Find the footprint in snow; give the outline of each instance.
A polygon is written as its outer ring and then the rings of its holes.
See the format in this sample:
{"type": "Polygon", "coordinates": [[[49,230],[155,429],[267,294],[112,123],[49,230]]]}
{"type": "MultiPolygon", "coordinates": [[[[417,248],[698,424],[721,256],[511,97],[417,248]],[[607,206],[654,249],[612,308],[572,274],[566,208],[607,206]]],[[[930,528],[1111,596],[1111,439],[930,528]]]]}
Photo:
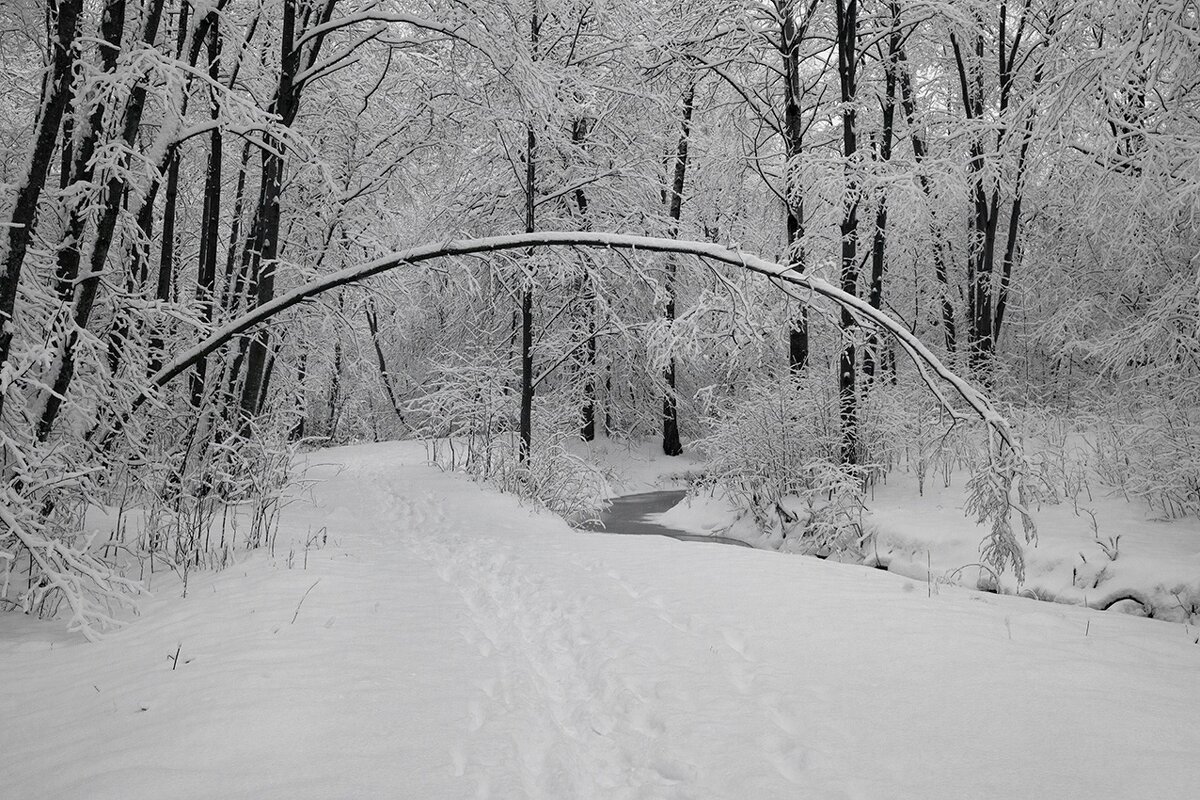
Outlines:
{"type": "Polygon", "coordinates": [[[450,752],[455,777],[463,777],[466,771],[467,759],[466,755],[461,745],[455,745],[450,752]]]}
{"type": "Polygon", "coordinates": [[[722,628],[720,632],[726,644],[735,652],[739,655],[750,660],[746,653],[745,639],[741,632],[727,628],[722,628]]]}
{"type": "Polygon", "coordinates": [[[485,713],[481,703],[477,701],[471,701],[468,707],[468,711],[470,719],[468,726],[471,733],[476,732],[482,728],[485,720],[485,713]]]}
{"type": "Polygon", "coordinates": [[[808,766],[808,750],[793,739],[777,736],[767,736],[765,743],[765,749],[772,764],[783,777],[794,783],[802,783],[805,779],[805,772],[808,766]]]}

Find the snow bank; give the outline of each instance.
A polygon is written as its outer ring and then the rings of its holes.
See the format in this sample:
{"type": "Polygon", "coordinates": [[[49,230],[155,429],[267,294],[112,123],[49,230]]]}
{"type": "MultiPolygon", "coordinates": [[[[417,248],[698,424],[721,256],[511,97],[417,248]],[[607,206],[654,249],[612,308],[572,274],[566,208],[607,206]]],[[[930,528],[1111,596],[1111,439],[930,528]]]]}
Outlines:
{"type": "MultiPolygon", "coordinates": [[[[1200,524],[1193,517],[1168,521],[1146,518],[1142,507],[1118,497],[1094,496],[1084,501],[1044,505],[1034,511],[1039,539],[1025,549],[1027,572],[1025,585],[1017,586],[1011,575],[1001,576],[999,587],[1010,593],[1100,609],[1110,608],[1177,622],[1200,624],[1200,524]]],[[[918,495],[916,477],[897,470],[869,493],[863,527],[871,534],[862,553],[848,558],[911,578],[990,589],[997,585],[992,571],[979,565],[979,546],[988,531],[965,514],[961,475],[948,487],[938,480],[927,480],[924,496],[918,495]]],[[[764,532],[719,495],[692,496],[656,518],[657,523],[692,533],[731,536],[758,546],[790,552],[804,552],[804,547],[776,530],[764,532]]]]}
{"type": "Polygon", "coordinates": [[[1200,695],[1194,690],[1200,659],[1195,631],[1179,625],[933,585],[862,567],[649,537],[583,533],[457,476],[423,466],[421,448],[397,443],[312,453],[312,498],[286,507],[274,559],[261,550],[224,572],[194,574],[186,600],[164,582],[138,622],[94,645],[66,636],[59,625],[0,614],[0,795],[15,798],[625,798],[1070,798],[1187,797],[1200,785],[1200,695]],[[302,552],[319,528],[328,529],[328,543],[302,552]]]}

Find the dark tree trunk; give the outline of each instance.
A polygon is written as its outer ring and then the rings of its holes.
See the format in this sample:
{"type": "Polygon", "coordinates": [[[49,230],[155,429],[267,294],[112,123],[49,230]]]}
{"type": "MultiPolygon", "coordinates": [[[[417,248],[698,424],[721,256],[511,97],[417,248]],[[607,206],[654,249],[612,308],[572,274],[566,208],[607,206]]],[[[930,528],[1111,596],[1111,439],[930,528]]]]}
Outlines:
{"type": "MultiPolygon", "coordinates": [[[[598,345],[596,329],[596,317],[597,313],[595,288],[590,275],[585,271],[579,286],[582,297],[587,329],[587,339],[585,353],[581,367],[584,374],[583,399],[581,407],[581,436],[584,441],[594,441],[596,433],[595,415],[596,411],[596,371],[598,345]]],[[[590,230],[588,215],[589,202],[585,190],[581,186],[574,191],[574,198],[581,220],[581,229],[590,230]]],[[[576,149],[585,147],[590,124],[585,117],[574,121],[572,127],[572,142],[576,149]]]]}
{"type": "MultiPolygon", "coordinates": [[[[254,410],[256,415],[262,415],[266,409],[272,378],[286,339],[282,338],[274,342],[267,359],[260,391],[258,407],[254,410]]],[[[336,360],[340,366],[341,356],[340,338],[335,349],[336,360]]]]}
{"type": "MultiPolygon", "coordinates": [[[[280,231],[283,175],[286,163],[286,145],[277,137],[268,137],[272,149],[263,151],[261,165],[261,188],[255,239],[255,251],[252,256],[250,279],[257,305],[262,305],[274,298],[280,231]]],[[[296,47],[296,0],[284,0],[281,42],[281,68],[274,109],[283,127],[291,127],[297,113],[301,86],[295,82],[302,65],[301,48],[296,47]]],[[[260,403],[265,368],[270,347],[269,332],[260,329],[251,339],[246,359],[245,379],[242,386],[240,431],[245,435],[260,403]]]]}
{"type": "MultiPolygon", "coordinates": [[[[1012,273],[1018,257],[1018,246],[1029,150],[1032,139],[1036,111],[1032,107],[1025,113],[1021,133],[1021,140],[1015,172],[1013,194],[1008,221],[1007,232],[999,282],[996,291],[995,314],[992,326],[993,338],[998,342],[1009,296],[1012,273]]],[[[1002,74],[1002,104],[1006,109],[1009,105],[1008,94],[1011,90],[1023,27],[1027,18],[1022,15],[1011,51],[1004,62],[1004,50],[1000,51],[1002,60],[1005,65],[1002,74]]],[[[1056,9],[1051,13],[1046,26],[1046,37],[1040,41],[1043,46],[1055,34],[1060,17],[1056,9]]],[[[1045,61],[1041,59],[1036,66],[1032,80],[1032,90],[1036,90],[1044,79],[1045,61]]],[[[1135,94],[1135,107],[1145,108],[1145,92],[1141,91],[1135,94]]],[[[1125,155],[1132,156],[1132,150],[1125,155]]],[[[1002,7],[1002,15],[1007,12],[1002,7]]]]}
{"type": "Polygon", "coordinates": [[[296,389],[297,395],[296,399],[297,419],[296,423],[289,434],[292,441],[297,441],[304,438],[306,429],[307,412],[305,398],[305,386],[307,374],[307,350],[302,350],[299,356],[297,368],[296,389]]]}
{"type": "MultiPolygon", "coordinates": [[[[73,377],[75,366],[75,351],[80,331],[87,328],[95,303],[126,187],[123,178],[118,174],[109,178],[105,187],[89,263],[89,275],[78,276],[79,244],[78,237],[65,252],[73,253],[75,277],[79,277],[74,293],[73,325],[66,334],[60,353],[60,362],[37,429],[39,441],[44,441],[49,436],[73,377]]],[[[121,157],[122,167],[129,162],[139,126],[147,92],[145,84],[139,82],[131,92],[125,108],[124,122],[121,137],[125,150],[121,157]]],[[[118,49],[124,20],[124,0],[111,0],[104,13],[101,28],[105,42],[118,49]]],[[[164,0],[154,0],[145,27],[144,36],[146,43],[154,43],[164,0]]],[[[105,55],[103,48],[102,59],[106,71],[111,72],[116,66],[116,53],[105,55]]],[[[93,149],[99,130],[93,130],[90,137],[93,149]]]]}
{"type": "MultiPolygon", "coordinates": [[[[519,460],[528,465],[532,451],[532,413],[535,388],[533,370],[533,277],[529,275],[521,291],[520,326],[521,342],[520,353],[521,363],[519,425],[519,460]]],[[[525,228],[527,233],[532,233],[536,228],[535,212],[537,167],[537,139],[532,120],[526,126],[527,137],[525,189],[525,228]]],[[[530,24],[531,59],[537,61],[540,30],[540,18],[535,4],[530,24]]],[[[527,255],[532,260],[532,251],[527,255]]]]}
{"type": "MultiPolygon", "coordinates": [[[[335,438],[339,415],[338,411],[341,402],[340,389],[340,375],[342,367],[342,345],[340,336],[335,336],[328,413],[326,427],[326,435],[331,441],[335,438]]],[[[339,295],[339,305],[341,301],[341,295],[339,295]]]]}
{"type": "MultiPolygon", "coordinates": [[[[74,45],[78,31],[82,0],[59,0],[54,17],[53,39],[50,43],[52,67],[42,82],[41,103],[32,134],[33,147],[24,178],[17,190],[16,199],[7,228],[7,235],[0,242],[0,251],[3,255],[3,274],[0,280],[0,370],[8,363],[15,331],[15,310],[18,286],[28,246],[32,238],[39,200],[49,174],[60,125],[71,94],[71,78],[74,59],[74,45]]],[[[5,394],[0,392],[0,416],[4,408],[5,394]]]]}
{"type": "MultiPolygon", "coordinates": [[[[83,238],[89,209],[87,197],[78,197],[71,202],[64,227],[64,232],[57,256],[56,275],[56,290],[59,298],[64,304],[70,302],[74,296],[79,275],[83,238]]],[[[74,162],[71,167],[71,178],[67,185],[91,184],[94,177],[93,157],[98,143],[104,132],[105,103],[97,99],[77,147],[72,147],[74,162]]],[[[98,48],[102,71],[110,76],[115,72],[123,35],[125,14],[125,0],[107,0],[102,13],[100,29],[101,42],[98,48]]]]}
{"type": "MultiPolygon", "coordinates": [[[[780,21],[779,49],[781,54],[784,80],[784,103],[783,136],[785,163],[784,193],[786,210],[785,232],[787,247],[786,260],[800,272],[806,271],[806,260],[803,245],[805,214],[803,196],[797,178],[795,160],[802,154],[804,131],[801,102],[803,89],[800,67],[800,48],[807,35],[808,24],[816,4],[816,0],[809,0],[803,22],[798,22],[796,14],[799,0],[775,0],[775,9],[780,21]]],[[[806,305],[800,304],[790,326],[788,344],[790,369],[795,373],[802,371],[807,364],[809,355],[809,325],[806,305]]]]}
{"type": "MultiPolygon", "coordinates": [[[[878,161],[886,168],[891,159],[894,128],[898,57],[898,53],[903,41],[897,5],[893,3],[892,27],[888,40],[887,56],[884,64],[885,74],[885,89],[882,112],[882,122],[878,147],[878,161]]],[[[888,221],[888,200],[885,188],[879,188],[878,193],[872,249],[872,262],[868,298],[869,305],[877,309],[882,309],[888,221]]],[[[880,356],[880,337],[873,330],[868,336],[862,359],[863,376],[868,386],[874,381],[880,356]]]]}
{"type": "MultiPolygon", "coordinates": [[[[994,170],[986,170],[983,131],[977,132],[971,142],[968,169],[971,181],[973,211],[970,223],[968,256],[968,364],[972,371],[986,381],[990,377],[1001,325],[1003,321],[1020,228],[1024,175],[1033,118],[1030,110],[1021,124],[1022,139],[1016,165],[1008,227],[999,280],[994,276],[1001,201],[1001,181],[994,170]]],[[[1022,51],[1021,46],[1030,15],[1028,4],[1020,8],[1015,31],[1010,40],[1008,4],[1001,2],[998,9],[997,48],[997,126],[995,150],[1001,153],[1005,148],[1011,126],[1012,97],[1018,72],[1032,54],[1031,50],[1022,51]]],[[[975,34],[973,60],[968,62],[955,35],[950,35],[967,123],[981,123],[985,118],[985,96],[983,70],[985,48],[983,32],[975,34]]],[[[1052,6],[1043,37],[1035,47],[1044,45],[1054,33],[1059,11],[1052,6]]],[[[1036,90],[1042,80],[1044,63],[1040,63],[1035,70],[1031,90],[1036,90]]]]}
{"type": "MultiPolygon", "coordinates": [[[[210,326],[215,315],[217,250],[218,246],[223,162],[223,137],[219,127],[214,127],[209,136],[209,151],[206,169],[197,277],[196,297],[199,302],[201,321],[210,326]]],[[[221,48],[218,20],[214,18],[208,29],[207,41],[210,80],[218,84],[221,48]]],[[[207,359],[200,359],[191,380],[191,403],[194,409],[201,406],[207,374],[207,359]]],[[[210,117],[215,124],[220,116],[219,94],[210,88],[210,117]]]]}
{"type": "Polygon", "coordinates": [[[407,425],[402,409],[394,390],[382,346],[377,314],[372,300],[368,299],[365,309],[365,314],[375,354],[381,382],[386,395],[393,410],[402,425],[407,425]]]}
{"type": "Polygon", "coordinates": [[[247,141],[242,151],[234,194],[230,225],[230,232],[219,304],[222,311],[233,316],[241,305],[243,299],[245,276],[238,268],[238,256],[242,233],[242,218],[245,212],[245,199],[246,181],[251,153],[251,145],[247,141]]]}
{"type": "MultiPolygon", "coordinates": [[[[855,106],[857,83],[857,0],[837,0],[838,73],[843,107],[842,116],[843,155],[846,161],[846,189],[841,226],[841,289],[850,294],[857,294],[858,274],[858,232],[859,188],[854,161],[857,153],[857,123],[855,106]]],[[[848,309],[842,308],[840,320],[841,328],[845,337],[839,361],[839,414],[841,429],[840,458],[845,465],[857,464],[858,420],[856,381],[856,349],[848,336],[856,324],[848,309]]]]}
{"type": "MultiPolygon", "coordinates": [[[[969,150],[968,173],[970,182],[972,209],[968,230],[967,289],[967,357],[969,369],[981,376],[990,363],[994,345],[992,326],[993,319],[991,282],[997,217],[992,201],[997,199],[995,186],[990,199],[986,181],[984,145],[981,130],[973,135],[969,150]]],[[[982,68],[984,53],[984,39],[981,32],[974,37],[974,59],[969,64],[956,38],[952,33],[951,38],[965,115],[969,123],[983,118],[985,101],[982,68]]]]}
{"type": "MultiPolygon", "coordinates": [[[[680,134],[673,163],[673,170],[668,209],[670,238],[678,238],[689,154],[690,131],[695,95],[695,82],[690,82],[685,90],[681,114],[680,134]]],[[[663,452],[669,456],[677,456],[683,452],[679,431],[676,386],[676,363],[673,353],[664,372],[666,388],[663,399],[663,452]]],[[[667,299],[664,315],[668,325],[672,325],[676,317],[676,297],[677,265],[674,257],[668,257],[666,269],[666,291],[667,299]]]]}

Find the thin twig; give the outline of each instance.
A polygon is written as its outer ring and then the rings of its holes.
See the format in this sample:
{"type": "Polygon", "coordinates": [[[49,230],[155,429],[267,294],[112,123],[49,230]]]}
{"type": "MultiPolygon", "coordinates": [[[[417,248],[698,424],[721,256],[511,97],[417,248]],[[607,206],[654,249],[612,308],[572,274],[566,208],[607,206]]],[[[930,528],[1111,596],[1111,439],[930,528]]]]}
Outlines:
{"type": "Polygon", "coordinates": [[[290,624],[294,624],[297,618],[301,606],[308,595],[321,579],[319,578],[311,585],[310,585],[299,601],[290,624]]]}

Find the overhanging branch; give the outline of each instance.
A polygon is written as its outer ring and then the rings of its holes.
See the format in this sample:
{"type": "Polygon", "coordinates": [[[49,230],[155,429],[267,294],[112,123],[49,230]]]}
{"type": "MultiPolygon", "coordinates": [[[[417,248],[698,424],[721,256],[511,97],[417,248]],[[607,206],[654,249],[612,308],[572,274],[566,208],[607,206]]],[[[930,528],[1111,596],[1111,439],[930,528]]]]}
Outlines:
{"type": "Polygon", "coordinates": [[[830,300],[894,337],[925,375],[935,376],[953,389],[966,404],[1013,449],[1017,447],[1007,422],[985,395],[942,363],[906,326],[862,300],[815,276],[795,272],[791,267],[714,244],[643,236],[590,232],[537,232],[472,239],[458,239],[420,245],[322,277],[296,288],[224,325],[203,341],[179,355],[151,377],[117,427],[158,390],[236,336],[290,308],[330,290],[396,269],[440,258],[540,247],[579,247],[687,254],[745,269],[771,279],[791,283],[830,300]]]}

